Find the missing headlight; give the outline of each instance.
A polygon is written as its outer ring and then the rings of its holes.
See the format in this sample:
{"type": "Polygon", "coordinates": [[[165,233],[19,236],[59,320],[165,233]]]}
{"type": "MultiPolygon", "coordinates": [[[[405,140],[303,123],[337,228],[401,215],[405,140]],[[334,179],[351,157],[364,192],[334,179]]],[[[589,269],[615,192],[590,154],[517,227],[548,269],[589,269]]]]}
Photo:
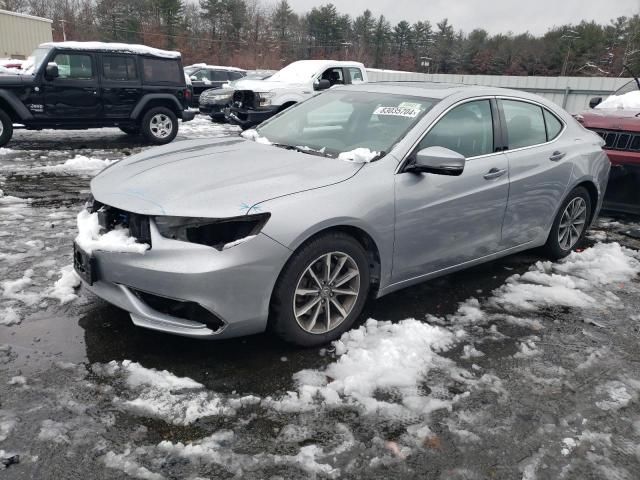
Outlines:
{"type": "Polygon", "coordinates": [[[193,243],[205,245],[221,250],[227,245],[239,241],[244,238],[257,235],[262,229],[270,217],[270,213],[263,213],[252,215],[245,215],[238,217],[220,219],[183,217],[159,216],[155,217],[156,226],[160,234],[167,238],[193,243]]]}

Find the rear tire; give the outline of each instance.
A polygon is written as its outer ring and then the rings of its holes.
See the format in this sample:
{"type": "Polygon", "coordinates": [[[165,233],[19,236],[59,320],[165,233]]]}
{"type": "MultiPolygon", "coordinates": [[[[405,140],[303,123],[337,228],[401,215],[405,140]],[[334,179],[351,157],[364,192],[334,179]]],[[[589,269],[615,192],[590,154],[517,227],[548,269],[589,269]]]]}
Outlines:
{"type": "Polygon", "coordinates": [[[118,128],[123,132],[129,135],[139,135],[141,132],[140,127],[136,126],[132,127],[122,127],[122,126],[118,128]]]}
{"type": "Polygon", "coordinates": [[[369,263],[366,252],[362,245],[352,237],[340,232],[335,232],[322,235],[305,244],[294,253],[281,273],[276,285],[272,299],[269,329],[284,341],[305,347],[322,345],[337,339],[352,326],[363,310],[370,288],[370,276],[369,263]],[[327,260],[330,266],[327,271],[327,260]]]}
{"type": "Polygon", "coordinates": [[[2,147],[8,143],[12,137],[13,131],[13,123],[10,117],[7,113],[0,109],[0,147],[2,147]]]}
{"type": "Polygon", "coordinates": [[[143,134],[150,143],[160,145],[170,143],[176,136],[178,132],[178,119],[174,112],[165,107],[154,107],[146,112],[142,120],[141,129],[143,134]]]}
{"type": "Polygon", "coordinates": [[[591,199],[587,190],[583,187],[577,187],[569,193],[561,205],[553,224],[546,243],[544,247],[545,254],[553,260],[557,260],[566,257],[584,237],[591,218],[591,199]]]}

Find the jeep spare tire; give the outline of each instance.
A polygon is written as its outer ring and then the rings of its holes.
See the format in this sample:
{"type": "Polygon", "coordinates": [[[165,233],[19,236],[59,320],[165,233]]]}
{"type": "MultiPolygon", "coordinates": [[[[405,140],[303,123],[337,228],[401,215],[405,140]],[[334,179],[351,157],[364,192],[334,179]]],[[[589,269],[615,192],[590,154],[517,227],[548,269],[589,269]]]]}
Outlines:
{"type": "Polygon", "coordinates": [[[0,147],[2,147],[8,143],[12,136],[13,132],[13,124],[11,119],[7,113],[0,109],[0,147]]]}
{"type": "Polygon", "coordinates": [[[141,128],[142,132],[149,142],[159,145],[170,143],[176,137],[178,130],[178,120],[173,111],[165,107],[154,107],[146,112],[141,123],[141,128]]]}

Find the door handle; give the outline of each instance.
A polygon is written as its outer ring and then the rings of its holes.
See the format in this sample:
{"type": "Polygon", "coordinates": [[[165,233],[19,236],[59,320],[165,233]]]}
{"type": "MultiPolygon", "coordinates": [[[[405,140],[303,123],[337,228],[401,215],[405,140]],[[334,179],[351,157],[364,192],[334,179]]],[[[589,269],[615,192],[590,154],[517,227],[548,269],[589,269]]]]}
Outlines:
{"type": "Polygon", "coordinates": [[[491,180],[496,179],[504,175],[507,171],[507,169],[503,169],[493,168],[482,177],[487,180],[491,180]]]}
{"type": "Polygon", "coordinates": [[[558,151],[556,151],[548,158],[552,161],[558,161],[565,157],[566,153],[558,151]]]}
{"type": "Polygon", "coordinates": [[[97,95],[97,90],[95,88],[91,87],[87,88],[82,89],[88,92],[91,92],[93,95],[97,95]]]}

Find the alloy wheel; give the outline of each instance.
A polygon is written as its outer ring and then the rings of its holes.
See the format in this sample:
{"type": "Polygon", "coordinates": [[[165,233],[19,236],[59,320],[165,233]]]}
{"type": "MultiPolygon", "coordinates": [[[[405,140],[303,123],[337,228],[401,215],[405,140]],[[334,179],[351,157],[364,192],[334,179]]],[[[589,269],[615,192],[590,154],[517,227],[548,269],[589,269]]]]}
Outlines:
{"type": "Polygon", "coordinates": [[[561,248],[566,251],[572,248],[578,241],[585,227],[587,218],[587,208],[585,200],[581,197],[576,197],[566,207],[562,215],[558,230],[558,242],[561,248]]]}
{"type": "Polygon", "coordinates": [[[360,272],[357,264],[351,256],[342,252],[332,252],[323,255],[310,263],[299,278],[293,300],[293,307],[294,315],[298,324],[304,331],[314,334],[324,334],[337,328],[347,317],[351,312],[356,303],[360,290],[360,272]]]}
{"type": "Polygon", "coordinates": [[[170,117],[164,114],[160,113],[153,116],[150,121],[150,130],[153,135],[157,138],[163,139],[168,137],[171,133],[173,128],[173,123],[170,117]]]}

